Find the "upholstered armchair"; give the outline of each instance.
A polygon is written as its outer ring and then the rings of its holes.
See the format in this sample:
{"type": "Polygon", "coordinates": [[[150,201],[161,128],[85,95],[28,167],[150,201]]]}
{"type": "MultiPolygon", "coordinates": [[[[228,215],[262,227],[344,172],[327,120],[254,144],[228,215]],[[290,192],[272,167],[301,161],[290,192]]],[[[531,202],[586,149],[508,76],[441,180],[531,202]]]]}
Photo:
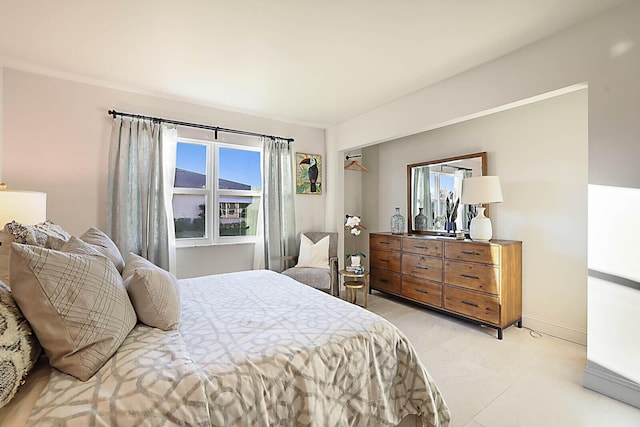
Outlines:
{"type": "Polygon", "coordinates": [[[300,234],[300,240],[308,239],[315,245],[319,245],[321,240],[328,236],[329,240],[327,258],[328,262],[325,268],[320,265],[315,265],[311,267],[305,266],[297,266],[304,263],[299,263],[299,256],[309,254],[309,249],[302,255],[300,252],[298,256],[286,256],[281,258],[281,270],[282,274],[286,275],[302,283],[329,293],[334,296],[339,297],[339,287],[338,264],[337,252],[338,232],[305,232],[300,234]],[[295,265],[290,268],[287,268],[291,265],[295,265]]]}

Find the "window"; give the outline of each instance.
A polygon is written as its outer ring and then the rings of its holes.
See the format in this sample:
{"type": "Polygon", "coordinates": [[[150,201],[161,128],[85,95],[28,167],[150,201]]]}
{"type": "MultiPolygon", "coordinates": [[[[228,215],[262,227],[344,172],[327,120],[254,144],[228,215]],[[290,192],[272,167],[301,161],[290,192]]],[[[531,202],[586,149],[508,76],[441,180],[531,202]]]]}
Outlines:
{"type": "Polygon", "coordinates": [[[180,139],[177,145],[175,179],[173,195],[173,209],[176,238],[179,245],[193,245],[253,241],[257,235],[257,226],[262,194],[261,148],[257,147],[195,140],[180,139]]]}

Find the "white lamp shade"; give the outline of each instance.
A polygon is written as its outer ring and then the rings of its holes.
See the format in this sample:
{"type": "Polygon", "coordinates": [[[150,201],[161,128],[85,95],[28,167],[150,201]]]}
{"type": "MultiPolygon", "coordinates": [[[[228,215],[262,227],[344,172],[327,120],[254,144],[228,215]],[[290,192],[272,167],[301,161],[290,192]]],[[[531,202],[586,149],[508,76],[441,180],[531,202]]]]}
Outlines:
{"type": "Polygon", "coordinates": [[[4,228],[5,224],[14,220],[23,224],[30,225],[40,223],[46,220],[46,193],[27,191],[14,191],[4,190],[0,192],[0,231],[4,228]]]}
{"type": "Polygon", "coordinates": [[[465,204],[494,203],[503,201],[502,193],[499,178],[498,176],[479,176],[477,177],[465,178],[462,183],[462,192],[461,203],[465,204]]]}

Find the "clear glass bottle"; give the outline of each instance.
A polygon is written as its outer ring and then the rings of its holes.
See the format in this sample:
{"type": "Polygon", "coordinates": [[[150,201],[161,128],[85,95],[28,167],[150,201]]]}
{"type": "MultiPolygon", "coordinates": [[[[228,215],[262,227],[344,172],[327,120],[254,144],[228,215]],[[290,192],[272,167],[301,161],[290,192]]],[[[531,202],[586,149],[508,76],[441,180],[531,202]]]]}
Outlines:
{"type": "Polygon", "coordinates": [[[395,214],[391,217],[391,233],[394,234],[400,234],[404,233],[405,222],[404,218],[400,213],[400,208],[396,206],[395,210],[395,214]]]}
{"type": "Polygon", "coordinates": [[[424,214],[423,209],[425,209],[421,207],[420,206],[418,215],[416,215],[414,223],[414,226],[415,230],[427,230],[427,216],[424,214]]]}

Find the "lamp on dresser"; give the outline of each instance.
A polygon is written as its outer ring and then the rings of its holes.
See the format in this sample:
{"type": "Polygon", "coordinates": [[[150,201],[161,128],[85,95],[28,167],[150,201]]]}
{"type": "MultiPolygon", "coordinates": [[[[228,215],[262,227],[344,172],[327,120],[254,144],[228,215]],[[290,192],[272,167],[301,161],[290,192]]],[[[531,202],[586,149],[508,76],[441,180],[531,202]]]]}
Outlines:
{"type": "MultiPolygon", "coordinates": [[[[471,205],[478,204],[498,203],[503,201],[502,193],[500,183],[498,176],[479,176],[464,179],[462,183],[462,203],[471,205]]],[[[480,205],[476,216],[472,220],[470,224],[470,236],[473,241],[489,241],[492,237],[492,225],[490,219],[484,215],[485,208],[480,205]]]]}
{"type": "Polygon", "coordinates": [[[10,244],[13,239],[12,235],[4,231],[5,225],[14,220],[23,224],[31,225],[46,221],[46,193],[27,191],[21,191],[7,190],[7,185],[3,183],[0,186],[0,281],[8,283],[9,276],[8,271],[10,244]]]}

